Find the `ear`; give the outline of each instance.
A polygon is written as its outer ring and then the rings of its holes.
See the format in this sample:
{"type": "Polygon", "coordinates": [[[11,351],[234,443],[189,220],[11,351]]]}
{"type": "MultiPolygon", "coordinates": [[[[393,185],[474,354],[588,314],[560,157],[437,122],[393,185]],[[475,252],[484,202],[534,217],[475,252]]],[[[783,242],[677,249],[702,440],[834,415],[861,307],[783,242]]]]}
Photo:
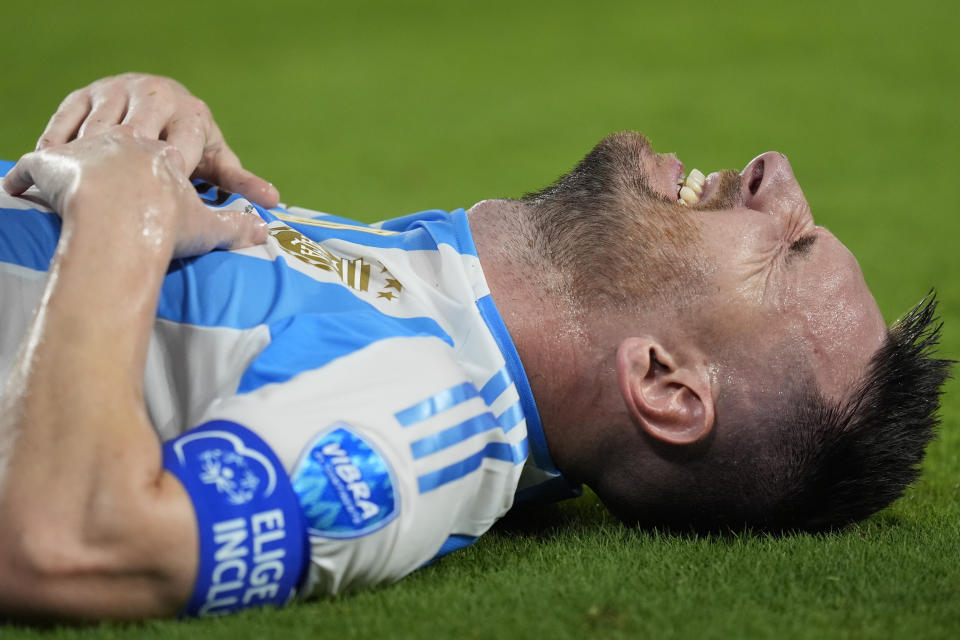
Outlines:
{"type": "Polygon", "coordinates": [[[651,436],[666,443],[677,445],[693,444],[705,438],[712,428],[714,421],[714,404],[709,367],[702,353],[693,346],[671,354],[651,336],[626,338],[620,345],[617,352],[617,372],[623,398],[634,420],[651,436]]]}

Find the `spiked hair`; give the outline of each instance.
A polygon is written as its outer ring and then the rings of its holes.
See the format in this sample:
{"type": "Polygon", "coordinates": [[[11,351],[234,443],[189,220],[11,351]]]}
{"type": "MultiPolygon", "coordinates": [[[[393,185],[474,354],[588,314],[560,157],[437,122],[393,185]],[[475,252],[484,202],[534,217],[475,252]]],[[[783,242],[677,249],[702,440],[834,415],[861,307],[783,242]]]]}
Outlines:
{"type": "Polygon", "coordinates": [[[723,456],[698,460],[684,466],[683,479],[661,501],[647,496],[632,500],[624,484],[606,487],[613,491],[597,491],[615,513],[629,523],[673,529],[706,532],[745,528],[776,532],[800,530],[815,532],[836,529],[865,518],[891,504],[918,478],[922,457],[938,426],[939,397],[953,361],[933,357],[942,327],[935,316],[936,302],[932,293],[892,326],[856,389],[845,401],[834,403],[826,401],[811,381],[800,384],[787,394],[787,402],[757,418],[756,432],[765,434],[766,450],[748,465],[728,462],[723,456]]]}

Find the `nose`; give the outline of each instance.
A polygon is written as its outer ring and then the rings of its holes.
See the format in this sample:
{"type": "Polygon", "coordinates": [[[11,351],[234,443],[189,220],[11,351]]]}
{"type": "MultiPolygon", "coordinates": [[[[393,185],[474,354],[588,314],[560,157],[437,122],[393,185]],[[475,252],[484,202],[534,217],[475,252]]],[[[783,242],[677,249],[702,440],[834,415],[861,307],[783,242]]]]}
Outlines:
{"type": "Polygon", "coordinates": [[[806,201],[801,188],[795,177],[791,166],[786,156],[779,152],[771,151],[762,154],[750,161],[740,174],[742,195],[745,199],[744,206],[759,211],[770,213],[777,213],[800,206],[806,209],[806,201]]]}

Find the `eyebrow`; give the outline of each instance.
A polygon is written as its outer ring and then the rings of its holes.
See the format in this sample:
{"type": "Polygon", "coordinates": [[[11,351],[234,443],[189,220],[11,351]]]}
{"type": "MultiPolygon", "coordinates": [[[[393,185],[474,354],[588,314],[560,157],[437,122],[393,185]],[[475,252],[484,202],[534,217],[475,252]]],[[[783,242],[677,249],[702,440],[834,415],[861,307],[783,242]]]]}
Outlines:
{"type": "Polygon", "coordinates": [[[789,246],[788,253],[788,257],[809,255],[810,250],[818,238],[816,235],[806,235],[796,240],[789,246]]]}

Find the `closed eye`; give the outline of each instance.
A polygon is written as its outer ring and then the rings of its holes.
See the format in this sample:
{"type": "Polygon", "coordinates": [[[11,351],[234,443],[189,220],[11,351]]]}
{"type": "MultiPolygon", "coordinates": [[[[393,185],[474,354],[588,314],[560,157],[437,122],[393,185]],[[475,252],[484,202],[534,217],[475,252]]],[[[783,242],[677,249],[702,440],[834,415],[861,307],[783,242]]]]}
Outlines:
{"type": "Polygon", "coordinates": [[[800,238],[795,241],[789,246],[788,253],[788,257],[808,255],[812,247],[817,239],[817,235],[808,235],[800,238]]]}

